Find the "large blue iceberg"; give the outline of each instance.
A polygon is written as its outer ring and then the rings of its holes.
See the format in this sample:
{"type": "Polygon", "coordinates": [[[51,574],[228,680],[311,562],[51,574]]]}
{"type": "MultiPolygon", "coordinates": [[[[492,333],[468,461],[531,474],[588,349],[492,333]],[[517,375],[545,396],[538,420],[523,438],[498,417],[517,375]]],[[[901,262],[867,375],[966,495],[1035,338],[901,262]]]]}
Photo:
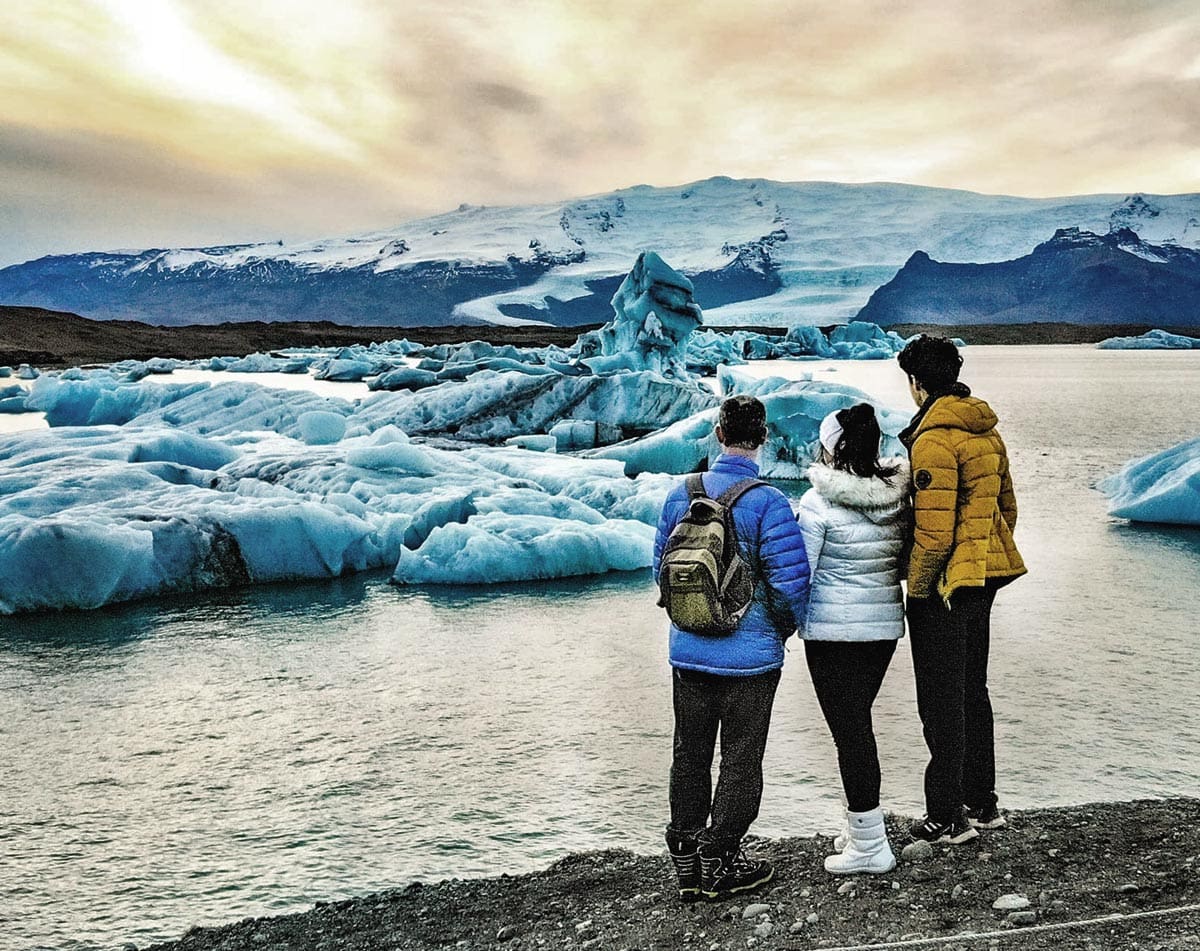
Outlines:
{"type": "Polygon", "coordinates": [[[1133,521],[1186,525],[1200,525],[1200,436],[1155,454],[1130,462],[1119,472],[1100,482],[1099,487],[1110,499],[1109,513],[1133,521]]]}

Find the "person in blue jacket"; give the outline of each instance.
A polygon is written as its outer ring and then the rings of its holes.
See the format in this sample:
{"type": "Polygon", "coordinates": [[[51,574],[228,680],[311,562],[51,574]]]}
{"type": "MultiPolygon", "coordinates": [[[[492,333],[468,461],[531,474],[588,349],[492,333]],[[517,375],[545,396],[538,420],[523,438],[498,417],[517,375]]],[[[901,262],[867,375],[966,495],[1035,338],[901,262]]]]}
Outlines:
{"type": "MultiPolygon", "coordinates": [[[[773,702],[784,659],[784,641],[806,617],[810,574],[802,534],[785,496],[771,485],[751,487],[733,506],[734,527],[741,550],[756,575],[754,599],[735,630],[726,636],[705,636],[670,627],[669,659],[672,670],[675,727],[669,785],[670,819],[665,838],[678,876],[681,899],[717,899],[757,888],[774,878],[773,866],[743,853],[741,842],[758,813],[762,791],[762,764],[773,702]],[[710,772],[719,733],[721,753],[718,780],[714,794],[710,772]]],[[[767,436],[765,407],[758,399],[745,395],[728,398],[721,406],[715,433],[723,451],[702,478],[705,493],[714,499],[741,481],[758,478],[757,455],[767,436]]],[[[659,521],[653,558],[656,581],[666,540],[690,507],[686,485],[680,482],[667,497],[659,521]]]]}

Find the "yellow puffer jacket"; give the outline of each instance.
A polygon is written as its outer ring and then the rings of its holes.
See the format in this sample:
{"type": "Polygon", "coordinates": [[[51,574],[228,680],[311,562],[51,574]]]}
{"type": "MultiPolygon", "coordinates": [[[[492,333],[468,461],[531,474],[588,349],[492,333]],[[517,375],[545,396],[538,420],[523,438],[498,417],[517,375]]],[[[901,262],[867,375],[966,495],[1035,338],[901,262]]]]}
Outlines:
{"type": "Polygon", "coordinates": [[[936,591],[945,601],[960,587],[983,586],[987,579],[1013,579],[1027,572],[1013,539],[1017,510],[1005,444],[996,430],[997,417],[985,401],[970,396],[966,387],[961,385],[951,394],[930,398],[901,438],[909,449],[913,479],[914,541],[907,578],[909,597],[930,597],[936,591]]]}

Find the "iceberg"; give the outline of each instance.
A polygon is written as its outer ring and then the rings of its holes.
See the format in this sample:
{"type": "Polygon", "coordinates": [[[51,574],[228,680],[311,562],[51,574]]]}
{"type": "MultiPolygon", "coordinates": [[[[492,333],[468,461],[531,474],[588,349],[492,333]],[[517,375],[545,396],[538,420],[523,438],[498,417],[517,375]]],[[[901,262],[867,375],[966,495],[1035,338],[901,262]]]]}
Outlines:
{"type": "Polygon", "coordinates": [[[1152,455],[1130,462],[1119,472],[1101,481],[1098,486],[1110,499],[1109,514],[1134,521],[1184,525],[1200,525],[1200,436],[1152,455]]]}
{"type": "Polygon", "coordinates": [[[1108,338],[1096,344],[1096,348],[1117,350],[1122,349],[1172,349],[1177,350],[1200,349],[1200,338],[1172,334],[1162,330],[1154,329],[1140,336],[1134,337],[1118,337],[1108,338]]]}
{"type": "Polygon", "coordinates": [[[685,362],[688,337],[702,322],[701,310],[693,299],[694,288],[690,280],[670,267],[653,251],[645,251],[639,257],[611,300],[615,318],[598,330],[581,336],[579,345],[586,353],[589,348],[596,350],[595,355],[583,355],[579,361],[598,373],[644,370],[656,372],[666,378],[687,381],[691,379],[685,362]]]}
{"type": "MultiPolygon", "coordinates": [[[[742,393],[759,397],[767,411],[768,438],[760,453],[760,473],[766,478],[801,479],[819,451],[818,434],[821,420],[831,412],[863,402],[873,402],[869,395],[854,387],[831,382],[806,380],[792,381],[775,376],[756,380],[726,368],[718,376],[727,396],[742,393]]],[[[717,417],[716,407],[679,421],[659,431],[583,454],[589,457],[623,461],[628,476],[651,472],[683,474],[707,468],[721,451],[713,432],[717,417]]],[[[898,436],[912,416],[891,408],[875,406],[884,435],[882,451],[886,456],[903,452],[898,436]]]]}

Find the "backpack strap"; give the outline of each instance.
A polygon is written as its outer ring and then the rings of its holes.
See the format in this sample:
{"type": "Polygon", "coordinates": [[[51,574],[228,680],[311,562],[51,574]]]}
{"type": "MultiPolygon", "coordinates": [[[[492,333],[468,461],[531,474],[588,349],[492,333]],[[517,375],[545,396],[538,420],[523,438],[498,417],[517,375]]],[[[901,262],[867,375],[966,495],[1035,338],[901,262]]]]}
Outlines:
{"type": "Polygon", "coordinates": [[[704,488],[701,473],[692,473],[686,477],[685,484],[688,493],[689,503],[698,498],[706,498],[707,494],[704,488]]]}
{"type": "Polygon", "coordinates": [[[733,485],[718,497],[717,502],[730,511],[739,498],[754,487],[769,485],[768,483],[756,478],[748,478],[733,485]]]}

